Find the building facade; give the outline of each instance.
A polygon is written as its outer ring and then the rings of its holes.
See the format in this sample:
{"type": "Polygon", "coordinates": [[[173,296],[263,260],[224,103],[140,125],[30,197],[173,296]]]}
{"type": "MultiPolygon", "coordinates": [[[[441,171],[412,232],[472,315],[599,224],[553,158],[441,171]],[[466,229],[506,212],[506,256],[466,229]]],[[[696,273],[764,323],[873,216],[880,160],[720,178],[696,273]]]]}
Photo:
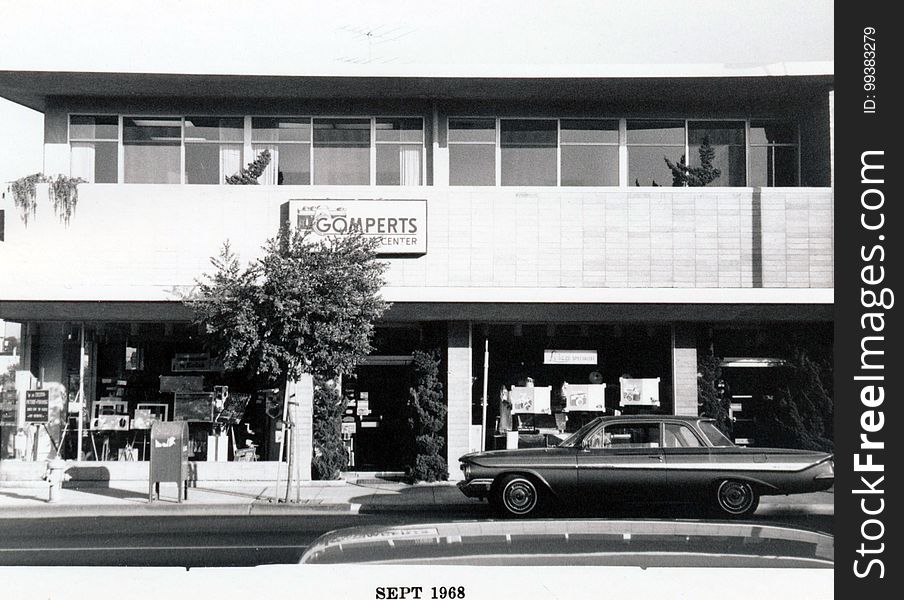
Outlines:
{"type": "MultiPolygon", "coordinates": [[[[37,191],[37,208],[26,224],[10,193],[0,205],[0,319],[21,324],[16,416],[4,425],[0,460],[13,457],[15,432],[27,424],[23,388],[51,389],[49,426],[29,438],[29,449],[48,455],[68,425],[66,403],[79,387],[79,356],[86,355],[83,455],[96,460],[130,460],[145,438],[136,425],[138,405],[158,405],[170,421],[219,386],[250,397],[245,420],[232,429],[227,459],[250,441],[263,461],[279,459],[274,420],[266,415],[273,399],[217,368],[215,357],[206,355],[183,301],[226,239],[243,260],[254,258],[284,220],[322,235],[341,235],[354,223],[381,240],[381,253],[389,264],[383,296],[393,304],[378,327],[374,354],[343,387],[351,402],[344,429],[353,457],[350,470],[398,471],[412,439],[405,426],[412,351],[439,349],[448,409],[446,436],[451,478],[458,478],[457,458],[472,449],[501,443],[507,429],[570,431],[587,415],[571,406],[562,386],[602,386],[603,409],[698,414],[698,360],[711,352],[735,367],[775,355],[786,342],[831,343],[833,288],[833,208],[830,111],[831,74],[815,69],[780,75],[692,75],[677,68],[652,76],[432,77],[171,75],[127,73],[0,72],[0,95],[45,113],[44,174],[79,177],[77,208],[66,224],[37,191]],[[700,168],[709,147],[718,176],[704,188],[675,183],[668,161],[700,168]],[[513,395],[531,387],[549,391],[549,409],[510,423],[513,395]],[[224,180],[267,149],[273,158],[256,186],[225,186],[224,180]],[[632,408],[624,389],[634,379],[657,389],[632,408]],[[104,409],[128,418],[113,429],[96,427],[104,409]]],[[[211,456],[211,424],[201,419],[194,427],[199,461],[211,456]]],[[[740,376],[734,394],[744,399],[746,380],[740,376]]]]}

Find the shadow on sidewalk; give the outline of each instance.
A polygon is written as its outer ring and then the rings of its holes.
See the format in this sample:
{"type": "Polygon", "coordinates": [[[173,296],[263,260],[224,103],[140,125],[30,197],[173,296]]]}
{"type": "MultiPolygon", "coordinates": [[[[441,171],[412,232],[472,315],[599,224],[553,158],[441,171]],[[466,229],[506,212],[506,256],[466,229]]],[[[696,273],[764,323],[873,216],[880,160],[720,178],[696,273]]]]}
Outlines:
{"type": "Polygon", "coordinates": [[[30,495],[22,494],[11,492],[7,490],[0,489],[0,496],[4,496],[15,499],[20,500],[35,500],[45,502],[48,500],[49,495],[49,491],[48,491],[42,495],[30,495]]]}
{"type": "Polygon", "coordinates": [[[101,466],[75,466],[67,469],[65,473],[66,479],[63,484],[64,488],[80,492],[121,499],[147,499],[147,494],[131,490],[118,489],[110,487],[110,474],[108,468],[101,466]]]}

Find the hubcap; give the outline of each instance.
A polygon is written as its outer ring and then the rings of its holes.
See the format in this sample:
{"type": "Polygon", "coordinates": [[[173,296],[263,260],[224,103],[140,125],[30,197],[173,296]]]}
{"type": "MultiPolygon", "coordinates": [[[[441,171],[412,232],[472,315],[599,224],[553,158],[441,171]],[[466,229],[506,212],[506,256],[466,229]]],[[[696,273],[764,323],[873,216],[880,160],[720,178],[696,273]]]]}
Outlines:
{"type": "Polygon", "coordinates": [[[753,501],[753,492],[749,485],[745,483],[730,481],[726,481],[721,484],[719,488],[718,495],[720,506],[726,511],[733,514],[740,514],[748,510],[753,501]]]}
{"type": "Polygon", "coordinates": [[[519,479],[508,483],[504,491],[504,499],[506,507],[510,512],[518,514],[525,514],[535,507],[537,500],[537,496],[535,488],[529,481],[519,479]]]}

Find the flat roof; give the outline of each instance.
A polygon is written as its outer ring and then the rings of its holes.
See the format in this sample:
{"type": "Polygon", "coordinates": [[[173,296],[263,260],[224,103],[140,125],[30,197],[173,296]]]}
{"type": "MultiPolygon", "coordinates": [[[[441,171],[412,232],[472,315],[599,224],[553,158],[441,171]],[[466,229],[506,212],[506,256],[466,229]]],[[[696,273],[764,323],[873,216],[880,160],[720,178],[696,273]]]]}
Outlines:
{"type": "Polygon", "coordinates": [[[722,102],[726,90],[730,90],[732,105],[736,107],[770,101],[786,102],[813,96],[834,85],[832,73],[795,74],[791,72],[748,74],[741,76],[708,76],[684,74],[680,76],[639,76],[636,70],[630,76],[568,75],[504,76],[370,76],[316,75],[294,76],[205,74],[12,71],[0,71],[0,96],[43,113],[50,98],[113,99],[126,101],[144,99],[230,100],[329,99],[398,99],[577,102],[582,101],[604,102],[609,105],[632,104],[641,96],[648,106],[652,99],[674,103],[722,102]]]}

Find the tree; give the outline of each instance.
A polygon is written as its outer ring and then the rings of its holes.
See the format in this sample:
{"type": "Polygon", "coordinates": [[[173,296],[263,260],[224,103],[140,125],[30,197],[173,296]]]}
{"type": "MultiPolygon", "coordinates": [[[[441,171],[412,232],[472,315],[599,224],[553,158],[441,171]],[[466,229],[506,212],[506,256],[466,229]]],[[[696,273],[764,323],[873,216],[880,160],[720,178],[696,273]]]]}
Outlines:
{"type": "Polygon", "coordinates": [[[253,162],[248,163],[247,167],[242,169],[237,173],[230,176],[226,177],[226,183],[232,185],[259,185],[258,179],[269,164],[271,160],[271,156],[270,151],[265,149],[257,157],[253,162]]]}
{"type": "Polygon", "coordinates": [[[698,361],[698,405],[700,415],[715,419],[716,426],[726,434],[730,436],[731,428],[731,422],[729,417],[730,399],[725,394],[721,385],[721,360],[710,353],[698,361]]]}
{"type": "Polygon", "coordinates": [[[808,352],[802,349],[797,349],[792,359],[780,368],[779,379],[780,383],[771,403],[758,418],[758,445],[808,449],[833,452],[833,418],[832,368],[830,360],[812,358],[808,352]]]}
{"type": "Polygon", "coordinates": [[[681,156],[678,163],[673,163],[667,157],[663,157],[672,174],[673,180],[673,187],[699,187],[706,186],[721,175],[721,170],[713,167],[715,155],[708,136],[704,136],[702,143],[699,149],[700,167],[691,167],[687,165],[685,155],[681,156]]]}
{"type": "Polygon", "coordinates": [[[443,386],[440,380],[440,360],[436,351],[430,352],[416,351],[413,355],[413,365],[415,377],[415,384],[410,390],[408,424],[415,437],[415,451],[408,469],[408,477],[410,481],[426,481],[430,482],[448,479],[448,467],[442,452],[444,445],[443,432],[445,428],[447,410],[443,395],[443,386]]]}
{"type": "Polygon", "coordinates": [[[208,347],[219,356],[227,370],[244,372],[268,387],[282,386],[287,379],[297,380],[302,373],[310,374],[321,391],[315,395],[315,453],[322,458],[319,462],[330,466],[323,471],[317,466],[316,473],[339,476],[332,467],[341,457],[335,458],[342,411],[330,404],[333,392],[322,391],[341,376],[351,373],[359,361],[370,352],[375,322],[389,305],[377,295],[383,284],[385,264],[376,260],[376,241],[357,233],[314,242],[306,232],[290,231],[285,226],[274,239],[267,240],[262,256],[243,268],[227,242],[218,257],[211,260],[215,272],[198,280],[198,295],[188,301],[208,347]]]}

